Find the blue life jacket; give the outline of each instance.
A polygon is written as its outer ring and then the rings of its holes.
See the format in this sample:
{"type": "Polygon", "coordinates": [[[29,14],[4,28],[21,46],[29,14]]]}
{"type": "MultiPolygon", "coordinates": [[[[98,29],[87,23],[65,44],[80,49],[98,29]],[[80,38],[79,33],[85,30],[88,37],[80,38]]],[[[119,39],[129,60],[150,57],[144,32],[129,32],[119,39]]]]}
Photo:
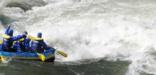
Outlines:
{"type": "Polygon", "coordinates": [[[32,41],[28,38],[24,38],[24,39],[25,40],[21,41],[20,42],[21,49],[25,51],[30,50],[30,41],[32,41]]]}
{"type": "Polygon", "coordinates": [[[23,35],[19,35],[17,36],[10,36],[10,38],[8,39],[3,39],[2,49],[6,51],[11,51],[13,47],[13,43],[16,41],[17,41],[22,38],[23,38],[23,35]]]}
{"type": "Polygon", "coordinates": [[[20,41],[16,41],[13,45],[13,47],[14,51],[19,52],[21,52],[21,48],[19,42],[20,41]]]}
{"type": "Polygon", "coordinates": [[[44,50],[46,50],[48,48],[45,42],[43,41],[45,40],[38,40],[36,41],[32,41],[31,43],[31,47],[33,51],[36,51],[40,53],[44,52],[44,50]]]}

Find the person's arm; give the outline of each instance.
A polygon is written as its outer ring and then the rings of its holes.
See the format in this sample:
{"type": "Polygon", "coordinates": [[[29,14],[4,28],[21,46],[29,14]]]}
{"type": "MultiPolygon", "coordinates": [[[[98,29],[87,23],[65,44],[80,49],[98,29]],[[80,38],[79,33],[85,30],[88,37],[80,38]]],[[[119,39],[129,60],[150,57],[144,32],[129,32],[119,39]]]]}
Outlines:
{"type": "Polygon", "coordinates": [[[21,39],[27,36],[23,35],[19,35],[17,36],[12,37],[13,41],[16,41],[21,39]]]}
{"type": "Polygon", "coordinates": [[[5,32],[5,34],[8,34],[11,27],[12,26],[8,26],[5,32]]]}

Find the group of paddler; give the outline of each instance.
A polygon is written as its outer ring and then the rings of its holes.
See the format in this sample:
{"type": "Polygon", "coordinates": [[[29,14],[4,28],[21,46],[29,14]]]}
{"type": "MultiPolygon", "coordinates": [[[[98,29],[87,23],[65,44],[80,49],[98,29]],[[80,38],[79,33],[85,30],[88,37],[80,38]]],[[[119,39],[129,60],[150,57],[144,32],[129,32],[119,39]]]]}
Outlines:
{"type": "Polygon", "coordinates": [[[22,34],[15,36],[13,36],[14,31],[12,30],[10,26],[8,26],[5,32],[5,34],[1,34],[3,38],[2,46],[0,47],[2,47],[1,50],[11,52],[23,52],[21,51],[30,52],[36,52],[41,53],[45,51],[43,50],[47,50],[49,48],[44,41],[42,37],[42,33],[39,32],[37,35],[37,37],[33,37],[29,35],[28,34],[26,31],[22,34]]]}
{"type": "MultiPolygon", "coordinates": [[[[51,47],[48,46],[44,41],[42,37],[42,33],[40,31],[37,35],[37,37],[35,37],[28,35],[28,32],[26,31],[19,35],[15,36],[13,35],[14,31],[11,27],[12,26],[8,26],[5,31],[5,34],[0,34],[1,37],[3,37],[3,41],[0,41],[1,48],[0,50],[8,52],[33,52],[37,54],[42,61],[45,61],[45,57],[42,53],[46,50],[50,49],[51,47]]],[[[57,54],[59,54],[65,57],[67,57],[67,54],[62,51],[56,50],[57,54]]],[[[0,59],[3,59],[1,56],[0,59]]]]}

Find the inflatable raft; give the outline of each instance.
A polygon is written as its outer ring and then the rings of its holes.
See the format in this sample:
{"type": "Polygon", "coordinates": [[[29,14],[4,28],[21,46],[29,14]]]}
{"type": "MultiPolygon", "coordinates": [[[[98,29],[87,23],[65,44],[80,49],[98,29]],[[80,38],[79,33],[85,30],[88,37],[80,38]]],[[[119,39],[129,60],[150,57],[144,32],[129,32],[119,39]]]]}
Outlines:
{"type": "Polygon", "coordinates": [[[52,62],[55,60],[55,49],[53,48],[49,48],[51,49],[46,50],[42,53],[32,52],[9,52],[3,51],[1,48],[1,44],[0,47],[0,60],[4,61],[3,60],[3,58],[9,58],[23,60],[38,60],[52,62]]]}
{"type": "MultiPolygon", "coordinates": [[[[53,49],[55,48],[48,48],[50,49],[43,51],[45,52],[40,53],[36,52],[25,52],[22,50],[20,50],[24,52],[8,52],[1,49],[2,45],[1,45],[3,42],[4,41],[0,40],[0,61],[6,60],[4,59],[7,58],[17,59],[28,60],[38,60],[52,62],[55,60],[55,51],[57,55],[58,54],[59,54],[63,56],[63,57],[67,57],[68,56],[64,51],[53,49]]],[[[39,38],[35,38],[35,37],[30,36],[28,37],[32,40],[41,40],[39,38]]],[[[4,34],[0,34],[0,36],[2,36],[4,38],[10,38],[8,35],[4,34]]],[[[27,50],[25,51],[29,51],[31,50],[27,50]]]]}

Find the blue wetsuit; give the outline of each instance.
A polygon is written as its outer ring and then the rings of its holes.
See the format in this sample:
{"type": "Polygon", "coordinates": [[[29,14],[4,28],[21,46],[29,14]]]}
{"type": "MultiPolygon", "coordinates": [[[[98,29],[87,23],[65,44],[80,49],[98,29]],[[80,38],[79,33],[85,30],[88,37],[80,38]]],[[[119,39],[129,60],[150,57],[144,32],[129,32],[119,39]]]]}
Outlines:
{"type": "Polygon", "coordinates": [[[36,51],[40,53],[44,52],[44,50],[48,49],[48,48],[45,42],[43,41],[45,40],[40,40],[36,41],[32,41],[31,43],[31,47],[33,51],[36,51]]]}
{"type": "MultiPolygon", "coordinates": [[[[23,38],[23,35],[18,35],[18,36],[11,36],[9,39],[5,39],[3,40],[2,48],[4,51],[15,51],[12,49],[16,47],[13,47],[13,44],[15,41],[18,41],[20,39],[23,38]]],[[[16,42],[15,44],[17,44],[16,42]]],[[[18,48],[20,48],[20,46],[18,48]]],[[[17,47],[16,48],[17,48],[17,47]]]]}
{"type": "Polygon", "coordinates": [[[28,38],[24,38],[24,40],[20,41],[20,45],[22,50],[25,51],[31,50],[30,49],[30,41],[32,41],[28,38]]]}
{"type": "MultiPolygon", "coordinates": [[[[3,38],[5,39],[3,39],[2,48],[4,51],[16,51],[16,49],[17,47],[13,47],[13,43],[16,41],[17,41],[25,36],[26,35],[23,35],[13,36],[13,31],[14,30],[10,29],[10,26],[6,29],[5,34],[6,34],[11,37],[7,39],[3,38]],[[15,49],[14,50],[14,48],[15,48],[15,49]]],[[[21,47],[19,46],[18,46],[19,49],[21,47]]],[[[17,44],[19,43],[15,43],[15,45],[17,44]]]]}
{"type": "Polygon", "coordinates": [[[16,41],[13,45],[13,49],[18,52],[21,52],[21,47],[19,41],[16,41]]]}
{"type": "MultiPolygon", "coordinates": [[[[48,49],[48,47],[44,41],[45,40],[35,40],[37,41],[32,41],[31,43],[31,47],[33,51],[36,51],[40,53],[44,52],[44,50],[48,49]]],[[[42,38],[42,33],[38,33],[38,38],[42,38]]]]}
{"type": "MultiPolygon", "coordinates": [[[[24,40],[20,40],[19,43],[22,50],[23,51],[28,51],[32,49],[30,47],[30,43],[31,39],[30,39],[26,36],[22,39],[24,40]]],[[[24,35],[28,35],[27,30],[26,32],[25,30],[24,35]]]]}

